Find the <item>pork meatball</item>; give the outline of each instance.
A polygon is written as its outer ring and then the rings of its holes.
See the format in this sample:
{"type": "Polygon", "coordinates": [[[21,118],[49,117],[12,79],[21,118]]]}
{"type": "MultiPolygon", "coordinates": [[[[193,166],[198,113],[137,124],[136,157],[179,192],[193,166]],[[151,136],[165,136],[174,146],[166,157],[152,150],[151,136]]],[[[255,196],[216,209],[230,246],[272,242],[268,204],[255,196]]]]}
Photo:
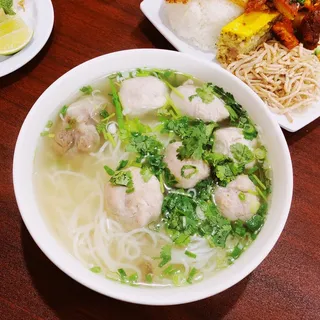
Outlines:
{"type": "Polygon", "coordinates": [[[235,180],[231,182],[225,187],[218,187],[216,190],[214,195],[216,203],[222,215],[232,221],[239,220],[246,221],[256,214],[260,206],[259,198],[255,195],[248,191],[255,191],[255,186],[249,178],[245,175],[239,175],[235,180]]]}
{"type": "Polygon", "coordinates": [[[99,113],[103,108],[106,103],[107,105],[107,99],[101,95],[96,95],[94,96],[88,96],[81,98],[77,101],[71,104],[68,108],[66,114],[66,119],[74,119],[78,123],[99,122],[99,113]]]}
{"type": "Polygon", "coordinates": [[[171,98],[177,108],[181,111],[182,115],[200,119],[206,122],[212,122],[210,121],[219,122],[224,120],[229,117],[229,112],[225,107],[223,102],[217,97],[211,102],[207,104],[203,102],[201,98],[198,96],[196,91],[198,87],[194,85],[193,80],[189,80],[181,86],[177,88],[177,89],[184,98],[180,97],[173,90],[171,93],[171,98]],[[191,99],[192,95],[195,97],[191,99]]]}
{"type": "Polygon", "coordinates": [[[166,150],[164,160],[172,174],[174,175],[178,183],[177,183],[176,187],[185,188],[183,189],[193,188],[196,184],[210,176],[210,168],[204,161],[191,159],[179,160],[177,156],[178,154],[177,149],[183,144],[180,142],[176,142],[169,145],[166,150]]]}
{"type": "Polygon", "coordinates": [[[123,107],[123,114],[133,117],[143,115],[153,111],[160,108],[165,105],[167,101],[167,97],[169,93],[167,87],[162,81],[157,78],[152,76],[146,77],[138,77],[130,79],[123,81],[119,92],[119,96],[123,107]]]}
{"type": "Polygon", "coordinates": [[[91,152],[96,151],[100,143],[100,136],[97,131],[95,126],[91,124],[88,124],[80,123],[77,128],[76,131],[76,145],[79,151],[84,152],[91,152]]]}
{"type": "Polygon", "coordinates": [[[134,167],[129,169],[131,171],[132,175],[134,190],[132,193],[126,193],[127,188],[122,186],[115,186],[108,182],[105,187],[105,204],[108,214],[112,215],[113,217],[123,225],[126,230],[131,230],[147,226],[150,223],[158,219],[161,213],[161,209],[163,200],[163,195],[160,188],[160,184],[157,178],[153,175],[148,182],[144,181],[140,173],[140,169],[134,167]]]}
{"type": "Polygon", "coordinates": [[[215,140],[214,147],[214,151],[229,157],[234,160],[232,153],[230,149],[231,145],[238,143],[245,145],[251,150],[256,147],[257,143],[256,139],[252,140],[253,141],[245,139],[241,129],[239,128],[230,127],[228,128],[224,128],[216,130],[214,134],[215,140]]]}

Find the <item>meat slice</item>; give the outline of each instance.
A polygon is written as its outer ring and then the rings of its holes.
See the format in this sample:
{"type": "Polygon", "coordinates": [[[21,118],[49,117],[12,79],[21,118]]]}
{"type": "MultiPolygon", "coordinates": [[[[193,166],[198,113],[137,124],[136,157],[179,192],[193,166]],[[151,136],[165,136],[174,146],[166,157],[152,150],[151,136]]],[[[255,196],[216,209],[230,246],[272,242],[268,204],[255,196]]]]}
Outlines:
{"type": "Polygon", "coordinates": [[[292,22],[287,18],[285,18],[281,21],[276,22],[272,29],[275,34],[280,41],[290,50],[299,45],[299,41],[295,36],[292,22]]]}
{"type": "Polygon", "coordinates": [[[303,43],[304,47],[311,50],[315,49],[318,45],[320,36],[320,8],[318,5],[315,10],[308,13],[304,18],[298,30],[301,37],[301,42],[303,43]]]}

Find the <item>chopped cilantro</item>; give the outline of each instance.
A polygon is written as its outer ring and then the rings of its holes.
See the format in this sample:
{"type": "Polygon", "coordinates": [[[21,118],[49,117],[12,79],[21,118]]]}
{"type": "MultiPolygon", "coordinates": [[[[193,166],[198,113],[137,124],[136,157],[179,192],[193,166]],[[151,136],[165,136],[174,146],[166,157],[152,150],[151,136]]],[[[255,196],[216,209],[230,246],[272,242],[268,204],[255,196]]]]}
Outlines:
{"type": "Polygon", "coordinates": [[[254,125],[251,121],[246,111],[242,107],[239,103],[237,103],[232,94],[224,91],[223,89],[217,86],[213,86],[214,94],[223,100],[228,111],[230,116],[231,124],[235,126],[243,129],[243,133],[245,138],[249,140],[252,140],[257,137],[258,133],[254,125]]]}
{"type": "Polygon", "coordinates": [[[210,200],[209,202],[198,199],[194,199],[187,193],[182,193],[171,192],[164,198],[162,209],[163,220],[167,230],[176,245],[186,245],[190,240],[190,236],[198,234],[199,235],[209,237],[212,244],[216,246],[223,247],[225,246],[225,241],[232,229],[230,222],[226,218],[222,217],[214,203],[210,200]],[[199,219],[196,210],[199,205],[204,213],[205,219],[203,220],[199,219]]]}
{"type": "Polygon", "coordinates": [[[180,160],[192,158],[197,159],[202,159],[202,156],[206,148],[210,147],[212,143],[212,132],[214,128],[218,126],[218,125],[214,123],[206,124],[201,120],[193,120],[189,118],[184,116],[177,119],[169,120],[165,121],[162,133],[168,133],[172,132],[179,137],[182,141],[182,146],[178,150],[178,156],[180,160]]]}
{"type": "Polygon", "coordinates": [[[80,91],[86,95],[88,95],[92,94],[93,90],[94,89],[90,86],[85,86],[81,88],[80,91]]]}
{"type": "Polygon", "coordinates": [[[240,164],[244,165],[249,163],[253,161],[254,159],[254,155],[252,151],[245,145],[238,143],[237,143],[230,146],[230,150],[233,156],[240,164]]]}
{"type": "Polygon", "coordinates": [[[127,170],[129,171],[118,171],[113,174],[110,180],[110,183],[115,186],[122,186],[127,187],[127,193],[131,193],[134,191],[134,187],[133,182],[132,175],[131,171],[127,170]]]}
{"type": "Polygon", "coordinates": [[[232,223],[232,228],[235,234],[240,235],[238,236],[243,237],[246,233],[246,228],[244,226],[244,222],[241,220],[237,220],[232,223]]]}
{"type": "Polygon", "coordinates": [[[202,102],[206,104],[208,104],[212,102],[215,98],[215,94],[214,93],[212,84],[208,83],[206,83],[201,87],[196,89],[196,94],[189,97],[189,101],[191,101],[196,97],[197,97],[201,98],[202,102]]]}
{"type": "Polygon", "coordinates": [[[166,245],[162,247],[160,254],[160,258],[161,260],[158,266],[161,268],[169,262],[171,261],[171,249],[172,249],[171,245],[166,245]]]}

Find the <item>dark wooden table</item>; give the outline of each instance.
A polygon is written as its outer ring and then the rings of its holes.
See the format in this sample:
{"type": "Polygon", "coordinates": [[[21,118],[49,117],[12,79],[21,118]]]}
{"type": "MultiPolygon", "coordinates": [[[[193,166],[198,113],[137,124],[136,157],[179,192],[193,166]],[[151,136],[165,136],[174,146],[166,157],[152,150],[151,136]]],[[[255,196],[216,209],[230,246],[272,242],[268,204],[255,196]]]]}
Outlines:
{"type": "Polygon", "coordinates": [[[272,252],[254,272],[234,287],[214,297],[198,302],[182,306],[166,307],[153,307],[128,304],[97,294],[72,280],[58,269],[49,261],[35,244],[21,220],[14,196],[12,181],[12,162],[15,143],[21,125],[30,108],[45,89],[68,70],[87,60],[103,54],[119,50],[134,48],[156,48],[173,49],[143,16],[139,9],[139,0],[54,0],[55,14],[55,27],[49,42],[37,57],[15,73],[0,79],[0,297],[0,320],[59,319],[73,320],[90,319],[165,319],[250,319],[282,319],[291,320],[300,319],[311,320],[320,319],[320,168],[319,164],[320,152],[320,119],[297,133],[286,135],[292,156],[294,171],[294,198],[290,215],[284,231],[272,252]]]}

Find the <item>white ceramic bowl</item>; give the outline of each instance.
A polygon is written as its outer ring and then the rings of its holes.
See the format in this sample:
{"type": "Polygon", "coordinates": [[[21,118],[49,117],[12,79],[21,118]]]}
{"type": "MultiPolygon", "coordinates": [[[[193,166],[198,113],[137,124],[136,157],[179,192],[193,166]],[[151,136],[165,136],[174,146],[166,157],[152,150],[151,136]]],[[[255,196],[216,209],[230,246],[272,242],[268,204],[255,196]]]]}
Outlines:
{"type": "Polygon", "coordinates": [[[118,299],[139,304],[158,305],[169,305],[186,303],[202,299],[216,294],[232,286],[244,278],[258,266],[272,249],[281,234],[288,216],[291,203],[293,186],[293,177],[291,159],[283,133],[265,105],[253,91],[238,79],[214,64],[178,52],[159,50],[143,49],[124,51],[105,55],[89,61],[73,69],[60,78],[45,91],[32,108],[23,125],[18,138],[14,155],[13,174],[14,186],[17,202],[24,222],[34,240],[51,261],[63,271],[78,282],[102,294],[118,299]],[[139,67],[170,68],[191,74],[205,81],[209,81],[222,87],[227,91],[233,93],[237,101],[247,110],[254,121],[261,129],[264,141],[269,151],[270,162],[273,169],[273,185],[272,202],[266,222],[258,237],[248,250],[231,266],[212,277],[190,287],[170,288],[147,288],[131,287],[105,279],[89,271],[64,248],[56,240],[49,230],[38,207],[34,193],[33,178],[33,161],[40,134],[49,118],[69,96],[77,92],[79,88],[113,72],[130,69],[139,67]]]}

